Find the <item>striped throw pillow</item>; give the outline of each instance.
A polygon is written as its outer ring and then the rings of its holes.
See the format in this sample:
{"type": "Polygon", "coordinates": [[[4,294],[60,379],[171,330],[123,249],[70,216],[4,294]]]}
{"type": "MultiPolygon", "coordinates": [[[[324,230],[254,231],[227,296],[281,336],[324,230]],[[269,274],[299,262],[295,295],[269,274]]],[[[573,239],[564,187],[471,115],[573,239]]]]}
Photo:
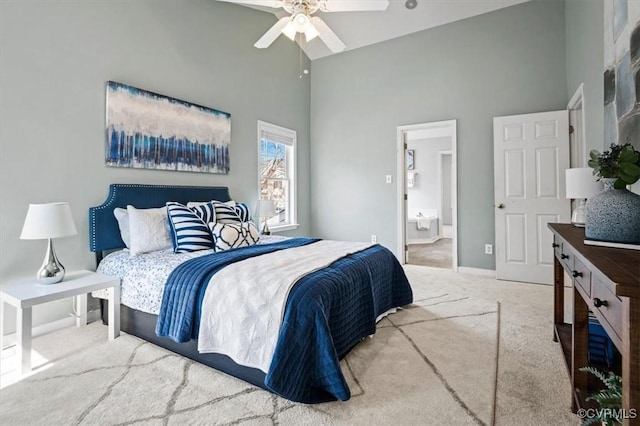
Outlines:
{"type": "Polygon", "coordinates": [[[166,205],[172,237],[174,252],[179,253],[193,252],[200,250],[211,249],[213,246],[213,238],[206,223],[193,211],[187,207],[177,202],[168,202],[166,205]]]}
{"type": "Polygon", "coordinates": [[[215,218],[217,223],[242,223],[243,221],[235,207],[224,203],[218,202],[213,202],[214,207],[215,211],[215,218]]]}
{"type": "Polygon", "coordinates": [[[251,213],[248,205],[244,203],[237,203],[234,209],[240,218],[242,222],[250,222],[251,220],[251,213]]]}
{"type": "Polygon", "coordinates": [[[259,241],[260,237],[259,233],[255,225],[251,222],[245,222],[241,223],[229,223],[225,224],[221,223],[210,223],[209,225],[213,237],[214,245],[214,250],[217,252],[256,244],[259,241]]]}
{"type": "Polygon", "coordinates": [[[206,202],[202,203],[188,203],[187,207],[198,215],[198,216],[205,224],[217,221],[216,220],[215,209],[212,202],[206,202]]]}

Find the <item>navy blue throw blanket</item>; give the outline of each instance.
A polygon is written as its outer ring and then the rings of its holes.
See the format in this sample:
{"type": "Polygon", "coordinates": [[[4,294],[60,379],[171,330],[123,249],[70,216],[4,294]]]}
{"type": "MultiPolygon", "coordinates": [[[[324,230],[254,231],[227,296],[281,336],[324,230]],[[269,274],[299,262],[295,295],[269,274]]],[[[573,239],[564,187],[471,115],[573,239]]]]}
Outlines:
{"type": "MultiPolygon", "coordinates": [[[[402,267],[392,253],[384,247],[376,245],[359,252],[345,256],[327,267],[308,274],[300,279],[291,290],[286,303],[284,318],[272,362],[265,378],[266,387],[283,397],[297,402],[316,403],[339,399],[349,400],[350,391],[340,367],[339,360],[364,337],[375,333],[377,317],[390,309],[412,303],[413,299],[412,291],[402,267]]],[[[196,258],[182,264],[171,274],[166,286],[156,331],[158,335],[167,336],[181,343],[197,337],[202,298],[211,276],[226,265],[249,257],[313,243],[313,239],[296,238],[279,243],[248,247],[196,258]]]]}
{"type": "Polygon", "coordinates": [[[158,321],[156,325],[156,335],[168,337],[179,343],[184,343],[198,336],[202,300],[211,277],[217,272],[228,265],[248,258],[289,248],[302,246],[318,241],[317,239],[303,238],[296,238],[276,243],[250,246],[211,254],[195,258],[181,264],[172,271],[168,278],[163,295],[158,321]]]}
{"type": "Polygon", "coordinates": [[[306,403],[323,402],[338,399],[347,401],[350,397],[350,391],[340,367],[339,362],[361,339],[376,332],[376,317],[393,308],[407,305],[413,302],[412,290],[402,267],[393,254],[387,248],[377,245],[339,259],[327,267],[307,275],[300,279],[291,291],[286,304],[285,314],[271,366],[265,379],[266,386],[274,392],[291,400],[306,403]]]}

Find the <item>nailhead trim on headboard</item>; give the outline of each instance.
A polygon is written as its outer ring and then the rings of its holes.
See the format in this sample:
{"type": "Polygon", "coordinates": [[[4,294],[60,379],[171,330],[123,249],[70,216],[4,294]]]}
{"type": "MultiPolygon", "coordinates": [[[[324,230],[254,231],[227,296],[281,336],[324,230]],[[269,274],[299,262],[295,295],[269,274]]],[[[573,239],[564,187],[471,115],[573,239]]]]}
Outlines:
{"type": "Polygon", "coordinates": [[[120,238],[117,222],[112,212],[117,207],[124,207],[128,204],[142,208],[159,207],[168,201],[174,201],[185,203],[192,201],[204,201],[215,199],[222,201],[227,201],[231,200],[228,187],[187,186],[173,185],[123,184],[110,184],[108,198],[101,205],[89,208],[90,250],[95,252],[125,247],[120,238]],[[107,230],[103,233],[102,225],[106,226],[107,230]],[[140,204],[135,203],[139,197],[140,204]]]}

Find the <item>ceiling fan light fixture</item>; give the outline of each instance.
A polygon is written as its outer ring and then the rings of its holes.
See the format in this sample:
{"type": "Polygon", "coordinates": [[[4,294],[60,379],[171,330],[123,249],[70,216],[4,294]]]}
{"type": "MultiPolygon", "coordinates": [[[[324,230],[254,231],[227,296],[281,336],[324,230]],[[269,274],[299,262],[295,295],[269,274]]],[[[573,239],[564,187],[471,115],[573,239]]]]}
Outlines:
{"type": "Polygon", "coordinates": [[[309,22],[309,18],[303,13],[298,13],[294,15],[292,19],[295,23],[298,28],[298,32],[303,32],[303,28],[307,26],[309,22]]]}
{"type": "Polygon", "coordinates": [[[312,40],[317,37],[320,33],[319,32],[312,23],[309,22],[304,32],[306,41],[308,42],[312,40]]]}
{"type": "Polygon", "coordinates": [[[293,20],[291,20],[282,28],[281,32],[291,40],[294,41],[297,33],[298,32],[295,24],[293,20]]]}

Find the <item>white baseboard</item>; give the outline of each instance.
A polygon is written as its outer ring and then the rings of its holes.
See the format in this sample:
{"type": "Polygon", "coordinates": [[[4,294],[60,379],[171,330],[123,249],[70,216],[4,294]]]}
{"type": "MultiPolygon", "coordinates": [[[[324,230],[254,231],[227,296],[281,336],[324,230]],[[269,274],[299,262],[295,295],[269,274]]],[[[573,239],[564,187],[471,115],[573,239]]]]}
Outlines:
{"type": "MultiPolygon", "coordinates": [[[[61,329],[76,326],[76,318],[70,315],[69,317],[39,325],[32,328],[32,337],[36,337],[42,335],[61,329]]],[[[13,333],[7,334],[3,337],[3,346],[0,350],[16,344],[16,334],[14,331],[13,333]]],[[[88,323],[101,320],[100,309],[88,312],[87,317],[87,321],[88,323]]]]}
{"type": "Polygon", "coordinates": [[[475,268],[459,266],[458,268],[458,272],[463,273],[474,275],[476,275],[495,279],[496,277],[496,271],[494,270],[490,270],[478,268],[475,268]]]}

